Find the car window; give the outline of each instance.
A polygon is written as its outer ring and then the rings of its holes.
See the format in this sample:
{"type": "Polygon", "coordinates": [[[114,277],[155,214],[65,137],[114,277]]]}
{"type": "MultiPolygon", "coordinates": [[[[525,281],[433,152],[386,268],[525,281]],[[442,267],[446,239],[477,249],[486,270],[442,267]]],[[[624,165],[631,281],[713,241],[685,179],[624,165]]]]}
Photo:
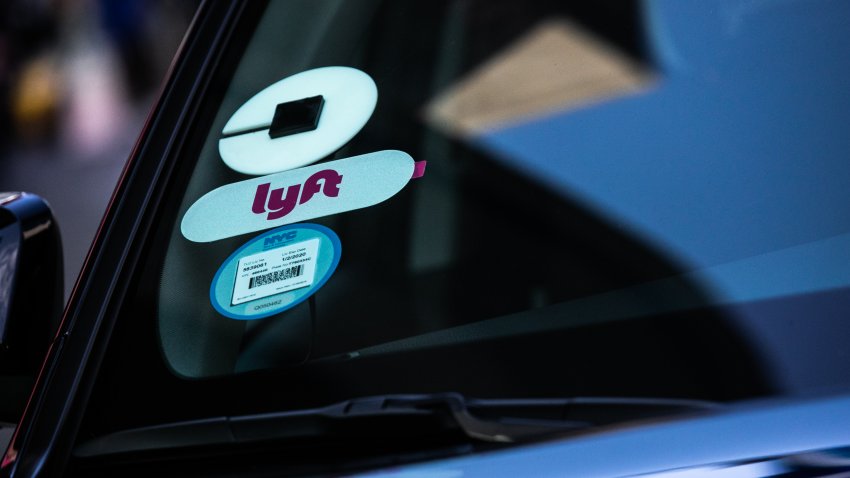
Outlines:
{"type": "MultiPolygon", "coordinates": [[[[676,265],[607,222],[594,220],[579,232],[571,231],[584,209],[548,186],[529,178],[476,143],[484,131],[610,97],[624,98],[650,86],[652,72],[645,59],[575,23],[573,9],[544,2],[525,7],[522,19],[510,17],[510,3],[486,18],[476,19],[474,6],[446,3],[428,14],[412,3],[391,7],[378,2],[293,4],[271,3],[239,63],[181,201],[162,268],[157,315],[164,356],[176,374],[196,378],[267,368],[282,368],[507,315],[536,309],[674,274],[676,265]],[[427,168],[425,174],[380,203],[338,214],[310,213],[309,208],[343,206],[388,184],[348,185],[356,177],[341,170],[340,198],[329,195],[327,189],[294,207],[289,217],[275,217],[274,192],[282,198],[296,190],[282,171],[297,171],[301,154],[315,144],[325,149],[307,152],[308,165],[322,158],[331,169],[341,158],[361,158],[352,164],[375,168],[375,181],[392,182],[374,153],[395,150],[427,168]],[[289,290],[282,275],[291,263],[261,256],[271,232],[250,246],[262,230],[294,222],[326,226],[339,240],[302,253],[320,261],[326,249],[337,248],[338,266],[319,289],[322,271],[304,270],[303,282],[313,285],[289,290]],[[324,104],[316,130],[274,138],[269,131],[278,104],[322,96],[324,104]],[[475,96],[503,96],[512,88],[506,83],[475,85],[502,67],[521,72],[513,80],[528,90],[481,109],[475,106],[475,96]],[[548,84],[526,86],[535,66],[548,68],[536,55],[575,62],[546,73],[548,84]],[[268,283],[253,295],[251,278],[283,281],[279,294],[268,283]],[[610,250],[588,246],[596,235],[623,245],[610,250]],[[591,254],[594,271],[574,262],[591,254]],[[398,29],[409,14],[423,19],[398,29]],[[581,85],[601,78],[604,84],[582,90],[581,85]],[[637,255],[644,267],[625,266],[637,255]],[[305,210],[309,221],[292,219],[305,210]],[[256,272],[243,271],[258,260],[256,272]],[[231,212],[220,208],[240,202],[231,212]],[[308,299],[299,294],[315,289],[308,299]]],[[[637,16],[630,17],[625,24],[636,31],[637,16]]],[[[277,250],[289,256],[289,246],[277,250]]]]}
{"type": "Polygon", "coordinates": [[[247,8],[262,12],[237,59],[217,67],[204,124],[197,125],[169,193],[171,209],[151,231],[145,267],[136,276],[136,292],[123,314],[84,425],[90,437],[170,421],[320,407],[348,399],[383,394],[450,392],[472,397],[671,397],[719,402],[848,386],[850,365],[843,353],[850,329],[842,315],[847,297],[850,223],[846,124],[850,100],[843,78],[847,78],[847,6],[838,2],[598,2],[592,7],[562,1],[275,1],[247,8]],[[124,413],[149,389],[160,390],[134,414],[124,413]]]}

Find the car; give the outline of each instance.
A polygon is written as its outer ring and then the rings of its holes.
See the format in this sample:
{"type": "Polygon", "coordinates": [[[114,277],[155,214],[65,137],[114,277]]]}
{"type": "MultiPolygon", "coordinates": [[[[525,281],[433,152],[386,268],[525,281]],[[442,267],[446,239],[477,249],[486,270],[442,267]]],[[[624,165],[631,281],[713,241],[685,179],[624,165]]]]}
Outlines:
{"type": "Polygon", "coordinates": [[[11,329],[41,331],[8,344],[39,358],[5,374],[31,395],[9,399],[2,476],[820,476],[847,473],[850,442],[850,321],[850,238],[848,141],[850,5],[836,1],[778,2],[669,0],[577,2],[490,0],[392,1],[206,1],[200,8],[129,160],[60,323],[52,324],[62,291],[56,280],[55,229],[38,245],[26,224],[52,224],[46,206],[30,195],[0,196],[2,236],[29,252],[0,275],[15,283],[7,302],[11,329]],[[47,261],[43,275],[32,276],[35,260],[47,261]]]}

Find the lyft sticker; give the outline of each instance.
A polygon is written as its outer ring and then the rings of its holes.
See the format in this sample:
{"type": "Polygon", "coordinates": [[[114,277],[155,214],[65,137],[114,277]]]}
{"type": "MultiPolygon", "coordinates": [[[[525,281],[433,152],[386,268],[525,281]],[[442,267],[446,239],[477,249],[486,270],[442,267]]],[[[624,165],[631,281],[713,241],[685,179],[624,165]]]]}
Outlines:
{"type": "Polygon", "coordinates": [[[258,93],[237,110],[225,125],[219,141],[219,151],[225,164],[237,172],[253,175],[264,175],[309,165],[332,154],[355,136],[369,120],[377,103],[377,88],[371,77],[362,71],[348,67],[333,66],[314,69],[296,74],[274,83],[258,93]]]}
{"type": "Polygon", "coordinates": [[[241,247],[227,258],[217,272],[210,287],[210,299],[214,308],[224,316],[239,320],[250,320],[264,318],[284,311],[302,302],[319,290],[335,271],[339,261],[341,250],[339,239],[332,230],[318,224],[299,224],[278,228],[256,237],[241,247]]]}
{"type": "Polygon", "coordinates": [[[270,191],[271,183],[263,183],[258,186],[255,194],[252,209],[255,214],[263,214],[268,212],[267,219],[271,220],[280,218],[289,214],[295,208],[296,204],[303,204],[310,200],[317,193],[321,193],[328,197],[338,197],[339,191],[339,186],[342,181],[342,176],[336,171],[332,169],[324,169],[313,174],[303,184],[295,184],[285,188],[277,188],[270,191]]]}
{"type": "Polygon", "coordinates": [[[220,187],[204,195],[191,206],[182,219],[180,232],[189,240],[196,242],[208,242],[375,205],[395,195],[413,178],[423,175],[425,162],[416,162],[407,154],[401,151],[387,150],[329,162],[234,183],[220,187]]]}

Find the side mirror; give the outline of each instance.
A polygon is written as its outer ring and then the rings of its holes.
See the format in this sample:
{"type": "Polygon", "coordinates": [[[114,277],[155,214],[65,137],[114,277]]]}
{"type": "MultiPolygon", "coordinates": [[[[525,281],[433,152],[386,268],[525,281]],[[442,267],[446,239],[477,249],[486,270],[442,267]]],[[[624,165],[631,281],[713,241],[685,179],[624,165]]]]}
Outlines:
{"type": "Polygon", "coordinates": [[[60,234],[48,204],[38,196],[25,193],[0,193],[0,421],[15,422],[23,407],[32,384],[58,328],[63,301],[62,258],[60,234]]]}

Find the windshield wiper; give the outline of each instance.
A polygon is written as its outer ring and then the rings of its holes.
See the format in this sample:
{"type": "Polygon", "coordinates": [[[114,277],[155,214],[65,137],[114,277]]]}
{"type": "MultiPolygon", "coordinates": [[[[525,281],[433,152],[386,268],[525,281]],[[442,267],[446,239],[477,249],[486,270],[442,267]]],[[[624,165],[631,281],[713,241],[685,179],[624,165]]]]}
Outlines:
{"type": "Polygon", "coordinates": [[[261,441],[329,437],[356,437],[365,433],[403,431],[407,434],[415,433],[418,428],[433,430],[458,430],[472,439],[498,443],[517,443],[611,424],[681,413],[707,410],[718,407],[716,403],[694,400],[647,398],[595,398],[471,399],[456,393],[414,395],[385,395],[353,399],[320,408],[261,414],[210,418],[120,431],[87,441],[76,448],[74,454],[79,457],[92,457],[121,453],[203,446],[248,443],[261,441]]]}

